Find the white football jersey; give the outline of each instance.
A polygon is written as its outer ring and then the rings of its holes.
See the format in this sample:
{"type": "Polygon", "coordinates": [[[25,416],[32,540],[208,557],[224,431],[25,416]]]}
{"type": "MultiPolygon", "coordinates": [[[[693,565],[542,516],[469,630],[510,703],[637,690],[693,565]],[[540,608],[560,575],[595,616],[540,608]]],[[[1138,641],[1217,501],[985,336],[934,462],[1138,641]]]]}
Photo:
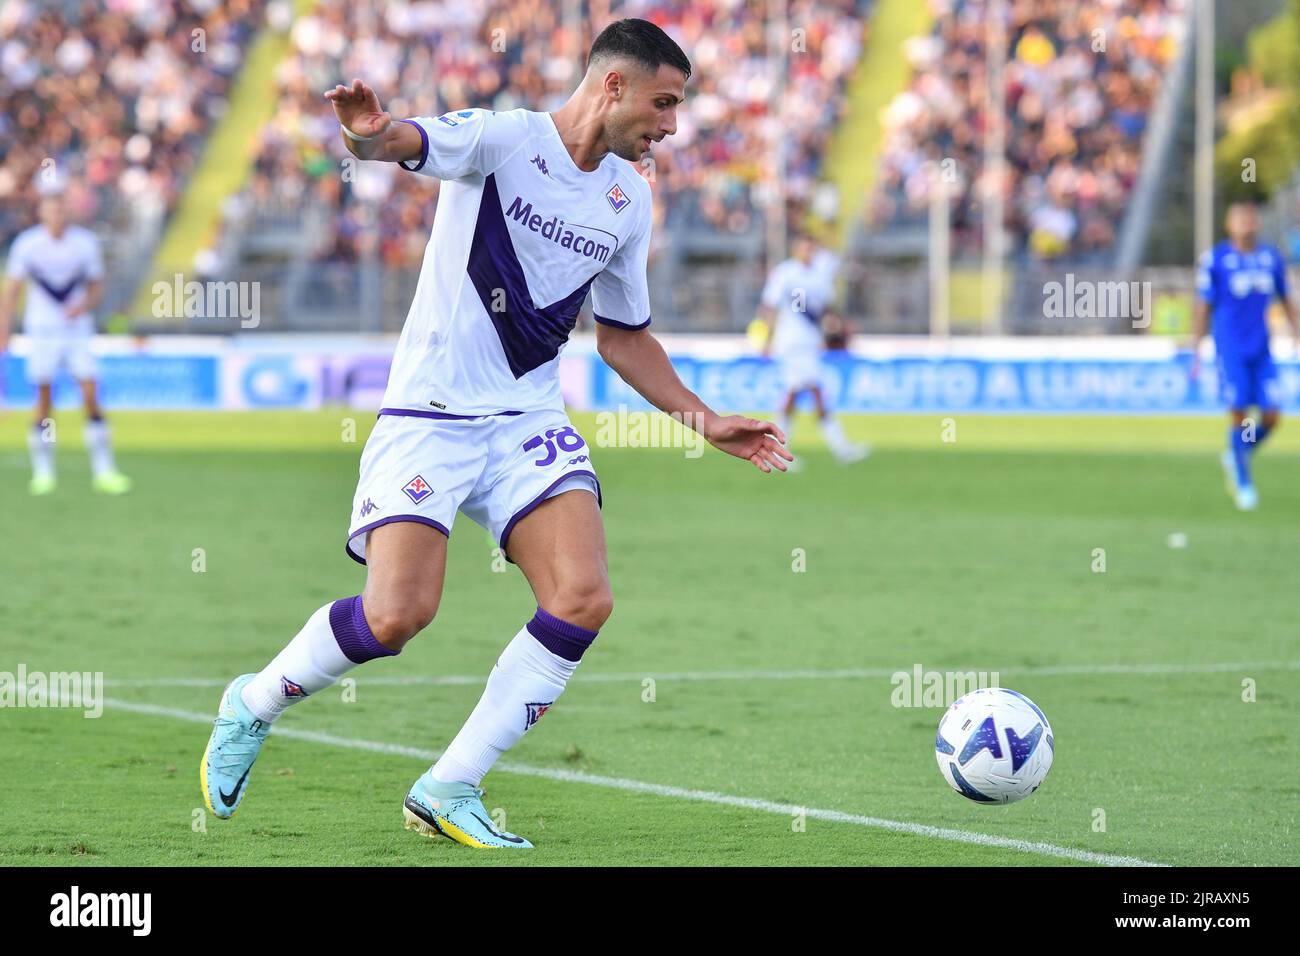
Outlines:
{"type": "Polygon", "coordinates": [[[820,326],[821,317],[831,301],[834,291],[833,274],[815,259],[807,265],[792,257],[777,265],[770,274],[762,293],[761,303],[776,310],[777,316],[771,349],[778,357],[801,352],[817,352],[823,348],[823,338],[820,326]]]}
{"type": "Polygon", "coordinates": [[[578,170],[547,111],[470,109],[406,120],[420,130],[423,148],[420,158],[401,164],[405,169],[444,180],[415,295],[399,340],[382,408],[437,417],[563,408],[558,371],[559,357],[590,289],[596,321],[632,330],[650,324],[646,267],[651,226],[651,188],[633,165],[609,153],[593,173],[578,170]]]}
{"type": "Polygon", "coordinates": [[[88,281],[103,279],[104,269],[99,241],[92,232],[80,226],[68,225],[57,239],[38,223],[20,233],[12,243],[6,265],[6,274],[10,281],[28,280],[23,329],[29,335],[68,330],[71,325],[86,331],[93,331],[93,318],[86,314],[69,324],[64,308],[85,293],[88,281]]]}

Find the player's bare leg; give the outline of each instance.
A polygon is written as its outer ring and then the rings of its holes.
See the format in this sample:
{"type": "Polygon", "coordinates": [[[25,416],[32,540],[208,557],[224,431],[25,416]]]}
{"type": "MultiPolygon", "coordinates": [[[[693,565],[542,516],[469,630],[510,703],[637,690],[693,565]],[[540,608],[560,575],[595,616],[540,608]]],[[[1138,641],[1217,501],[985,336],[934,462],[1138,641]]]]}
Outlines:
{"type": "Polygon", "coordinates": [[[93,485],[96,490],[108,494],[122,494],[130,490],[131,481],[116,470],[110,432],[98,400],[96,380],[83,378],[79,383],[82,394],[85,417],[84,439],[91,464],[93,485]]]}
{"type": "Polygon", "coordinates": [[[261,672],[239,676],[225,690],[201,768],[201,785],[208,808],[219,818],[231,817],[244,796],[247,776],[274,721],[291,705],[331,686],[354,667],[376,658],[392,656],[433,620],[440,600],[446,563],[446,538],[440,531],[420,523],[404,521],[378,526],[367,533],[365,550],[368,572],[364,593],[331,602],[318,609],[283,650],[261,672]]]}
{"type": "Polygon", "coordinates": [[[37,397],[34,409],[34,420],[28,434],[28,446],[32,472],[29,490],[34,495],[45,495],[53,492],[56,487],[56,476],[54,459],[56,434],[51,416],[51,384],[41,382],[37,387],[37,397]]]}
{"type": "Polygon", "coordinates": [[[479,783],[487,772],[559,698],[584,653],[612,612],[604,533],[596,497],[586,490],[570,490],[548,499],[516,523],[506,542],[507,555],[520,566],[537,599],[537,612],[498,657],[481,698],[464,725],[442,756],[412,787],[404,807],[407,827],[427,835],[442,834],[475,848],[527,848],[531,843],[496,826],[482,807],[479,783]]]}
{"type": "Polygon", "coordinates": [[[367,581],[361,597],[370,631],[379,643],[395,653],[433,621],[439,607],[445,577],[447,538],[438,530],[420,523],[404,521],[380,526],[367,533],[367,581]]]}

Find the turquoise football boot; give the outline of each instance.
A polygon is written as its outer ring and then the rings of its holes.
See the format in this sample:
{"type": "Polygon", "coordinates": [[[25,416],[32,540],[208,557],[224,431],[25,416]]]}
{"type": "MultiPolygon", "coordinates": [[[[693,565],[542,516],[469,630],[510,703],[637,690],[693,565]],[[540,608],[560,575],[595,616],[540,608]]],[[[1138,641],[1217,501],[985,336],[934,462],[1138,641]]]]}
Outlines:
{"type": "Polygon", "coordinates": [[[406,828],[432,838],[440,834],[465,845],[480,849],[505,848],[520,849],[533,847],[528,840],[511,833],[497,830],[481,801],[484,791],[467,783],[445,783],[435,780],[427,770],[414,784],[405,799],[403,813],[406,828]]]}
{"type": "Polygon", "coordinates": [[[250,769],[271,729],[271,725],[259,719],[248,710],[241,697],[242,688],[256,675],[247,674],[236,678],[227,687],[222,697],[218,715],[200,766],[201,785],[206,806],[218,819],[231,818],[243,798],[250,769]]]}

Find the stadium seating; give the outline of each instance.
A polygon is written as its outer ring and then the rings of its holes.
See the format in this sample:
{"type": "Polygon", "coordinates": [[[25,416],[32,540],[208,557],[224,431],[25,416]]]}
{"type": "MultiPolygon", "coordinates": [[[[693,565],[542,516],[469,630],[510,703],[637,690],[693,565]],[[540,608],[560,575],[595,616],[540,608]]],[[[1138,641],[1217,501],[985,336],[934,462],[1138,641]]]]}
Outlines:
{"type": "MultiPolygon", "coordinates": [[[[1068,255],[1074,261],[1097,261],[1110,250],[1138,174],[1145,129],[1167,69],[1177,52],[1178,21],[1185,0],[1115,0],[1106,4],[1081,0],[1017,0],[1008,3],[1007,112],[1007,153],[1010,169],[1006,221],[1017,257],[1048,260],[1068,255]]],[[[915,70],[912,84],[888,107],[881,174],[868,211],[873,229],[880,230],[922,220],[930,198],[928,162],[954,159],[958,190],[953,208],[953,252],[957,257],[979,253],[982,242],[981,184],[986,107],[986,3],[982,0],[930,0],[936,19],[931,35],[914,40],[906,50],[915,70]]]]}
{"type": "Polygon", "coordinates": [[[109,273],[129,288],[132,279],[113,265],[138,261],[155,243],[161,222],[179,197],[265,8],[265,0],[224,0],[220,3],[188,3],[181,0],[107,0],[101,3],[15,0],[0,7],[0,240],[5,243],[34,220],[35,199],[43,183],[66,187],[75,219],[93,224],[108,240],[109,273]]]}

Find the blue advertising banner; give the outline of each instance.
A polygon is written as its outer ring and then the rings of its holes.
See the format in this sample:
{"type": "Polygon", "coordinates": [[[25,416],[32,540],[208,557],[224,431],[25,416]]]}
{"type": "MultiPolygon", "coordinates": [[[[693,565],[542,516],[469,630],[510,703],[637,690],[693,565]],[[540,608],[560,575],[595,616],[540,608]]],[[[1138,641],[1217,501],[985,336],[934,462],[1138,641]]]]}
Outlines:
{"type": "MultiPolygon", "coordinates": [[[[219,357],[215,355],[177,355],[142,353],[109,355],[98,357],[100,396],[105,407],[152,409],[197,409],[218,407],[219,357]]],[[[0,396],[6,406],[28,406],[35,402],[35,387],[27,381],[25,357],[9,353],[0,356],[0,396]]],[[[58,407],[76,406],[80,401],[80,389],[66,371],[60,371],[54,381],[54,400],[58,407]]]]}
{"type": "MultiPolygon", "coordinates": [[[[1142,413],[1208,413],[1220,410],[1217,369],[1212,361],[1204,362],[1196,379],[1190,375],[1190,355],[1170,359],[1034,358],[1001,359],[959,356],[875,359],[841,353],[825,357],[822,364],[824,392],[834,409],[845,412],[1142,413]]],[[[686,384],[710,405],[721,409],[771,411],[784,400],[779,364],[758,357],[704,359],[675,355],[672,361],[686,384]]],[[[598,359],[593,360],[591,393],[593,409],[650,407],[598,359]]],[[[1300,362],[1277,361],[1283,409],[1300,411],[1300,362]]]]}

